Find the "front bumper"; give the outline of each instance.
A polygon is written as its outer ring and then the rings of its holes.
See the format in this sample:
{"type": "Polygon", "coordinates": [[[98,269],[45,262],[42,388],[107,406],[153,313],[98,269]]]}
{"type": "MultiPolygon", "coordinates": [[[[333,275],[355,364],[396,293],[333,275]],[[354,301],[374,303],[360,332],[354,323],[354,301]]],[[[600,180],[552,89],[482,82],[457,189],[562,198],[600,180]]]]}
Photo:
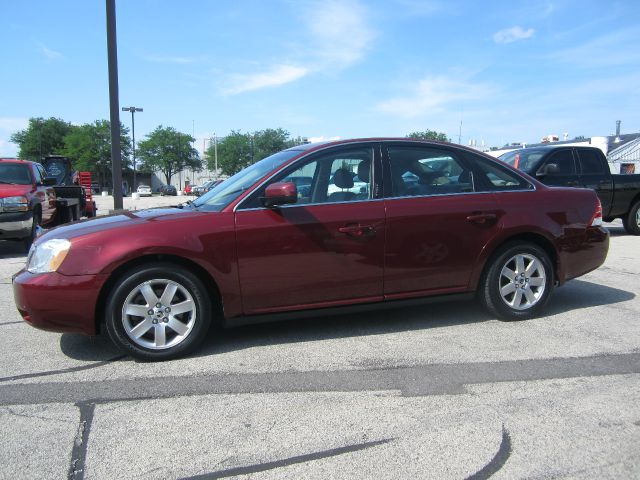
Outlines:
{"type": "Polygon", "coordinates": [[[49,331],[60,332],[77,332],[92,335],[97,334],[96,323],[96,306],[100,291],[107,279],[107,275],[95,275],[67,276],[54,272],[42,274],[33,274],[23,270],[13,276],[13,288],[16,307],[26,322],[36,328],[49,331]]]}
{"type": "Polygon", "coordinates": [[[9,239],[20,239],[28,237],[31,233],[32,219],[32,212],[20,212],[10,213],[6,212],[4,213],[0,213],[0,240],[9,239]]]}

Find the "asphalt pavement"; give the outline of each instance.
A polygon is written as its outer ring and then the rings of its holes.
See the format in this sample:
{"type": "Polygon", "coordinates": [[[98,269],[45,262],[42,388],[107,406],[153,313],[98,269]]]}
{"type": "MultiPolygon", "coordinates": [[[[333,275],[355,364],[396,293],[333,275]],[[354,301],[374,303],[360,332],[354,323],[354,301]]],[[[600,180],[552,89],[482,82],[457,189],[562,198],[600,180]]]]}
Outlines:
{"type": "MultiPolygon", "coordinates": [[[[23,266],[26,257],[14,243],[0,242],[0,357],[0,478],[177,478],[328,479],[362,478],[383,479],[450,478],[640,478],[640,268],[640,238],[627,236],[618,222],[610,225],[612,234],[609,258],[599,269],[556,290],[544,317],[522,322],[500,322],[471,301],[244,327],[210,334],[203,348],[188,358],[164,363],[141,363],[122,355],[106,338],[41,332],[23,323],[13,303],[10,276],[23,266]]],[[[125,208],[138,209],[153,205],[176,205],[190,197],[158,197],[138,199],[126,198],[125,208]]],[[[99,214],[111,210],[112,198],[97,197],[99,214]]]]}

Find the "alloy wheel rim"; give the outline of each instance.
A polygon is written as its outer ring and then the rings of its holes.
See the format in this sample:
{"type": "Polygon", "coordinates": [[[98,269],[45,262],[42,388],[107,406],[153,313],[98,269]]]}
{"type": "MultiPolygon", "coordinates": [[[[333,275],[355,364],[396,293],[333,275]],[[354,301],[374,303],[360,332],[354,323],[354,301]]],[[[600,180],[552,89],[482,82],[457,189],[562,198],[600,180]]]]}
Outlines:
{"type": "Polygon", "coordinates": [[[517,254],[506,261],[501,270],[498,289],[500,296],[505,304],[514,309],[520,311],[526,310],[535,306],[541,299],[546,289],[547,282],[545,269],[542,263],[536,256],[529,254],[517,254]]]}
{"type": "Polygon", "coordinates": [[[197,311],[195,301],[187,289],[175,281],[167,279],[153,279],[142,283],[134,288],[125,299],[122,309],[122,321],[126,334],[136,345],[153,350],[162,350],[174,347],[182,342],[188,337],[194,326],[197,318],[197,311]]]}

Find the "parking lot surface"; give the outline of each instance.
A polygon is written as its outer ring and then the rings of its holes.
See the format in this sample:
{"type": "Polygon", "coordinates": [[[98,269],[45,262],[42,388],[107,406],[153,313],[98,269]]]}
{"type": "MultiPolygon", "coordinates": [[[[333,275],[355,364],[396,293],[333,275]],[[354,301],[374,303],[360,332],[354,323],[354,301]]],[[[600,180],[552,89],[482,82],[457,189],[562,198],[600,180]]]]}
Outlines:
{"type": "MultiPolygon", "coordinates": [[[[477,303],[449,303],[342,316],[300,320],[211,332],[203,347],[189,358],[163,363],[137,362],[117,351],[107,338],[42,332],[25,325],[12,302],[11,275],[23,267],[25,257],[16,244],[0,241],[0,294],[5,304],[0,310],[0,396],[0,478],[250,478],[254,479],[399,478],[640,478],[640,238],[626,235],[619,223],[613,223],[609,258],[601,268],[556,290],[543,317],[523,322],[501,322],[485,313],[477,303]]],[[[159,197],[135,199],[125,198],[125,208],[138,209],[156,205],[175,205],[191,197],[159,197]]],[[[112,197],[97,197],[99,214],[107,213],[113,203],[112,197]]]]}

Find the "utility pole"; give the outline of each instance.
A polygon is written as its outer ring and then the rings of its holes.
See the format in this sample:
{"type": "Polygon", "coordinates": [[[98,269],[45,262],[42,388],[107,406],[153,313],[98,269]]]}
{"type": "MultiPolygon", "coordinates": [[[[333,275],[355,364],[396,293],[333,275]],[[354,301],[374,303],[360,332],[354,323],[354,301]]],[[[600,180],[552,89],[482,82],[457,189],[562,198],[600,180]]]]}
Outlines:
{"type": "Polygon", "coordinates": [[[135,143],[135,133],[134,112],[142,112],[144,109],[132,106],[129,107],[123,107],[121,111],[127,111],[131,112],[132,132],[132,145],[133,151],[132,149],[133,169],[133,180],[132,191],[137,188],[136,173],[136,166],[135,143]]]}
{"type": "Polygon", "coordinates": [[[114,209],[119,210],[123,208],[122,189],[121,162],[120,128],[119,111],[118,107],[119,103],[118,74],[117,51],[115,0],[106,0],[107,47],[108,53],[108,67],[109,85],[111,141],[112,174],[114,205],[114,209]]]}
{"type": "Polygon", "coordinates": [[[458,144],[461,144],[461,137],[462,123],[462,119],[460,122],[459,135],[458,144]]]}
{"type": "Polygon", "coordinates": [[[214,163],[215,167],[216,177],[217,179],[219,177],[218,170],[218,163],[217,144],[217,137],[215,131],[214,134],[214,163]]]}

